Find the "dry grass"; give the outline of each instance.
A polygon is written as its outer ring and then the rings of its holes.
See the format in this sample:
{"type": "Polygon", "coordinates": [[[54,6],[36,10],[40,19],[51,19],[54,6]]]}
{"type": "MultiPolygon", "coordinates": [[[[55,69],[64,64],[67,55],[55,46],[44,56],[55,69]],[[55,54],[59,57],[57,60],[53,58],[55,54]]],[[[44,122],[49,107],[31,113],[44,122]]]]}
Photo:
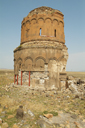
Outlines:
{"type": "Polygon", "coordinates": [[[83,77],[85,80],[85,72],[67,72],[67,75],[70,76],[74,76],[76,78],[77,77],[82,79],[83,77]]]}
{"type": "Polygon", "coordinates": [[[7,70],[3,69],[5,70],[1,69],[0,70],[0,86],[7,85],[11,83],[13,83],[13,78],[14,80],[13,75],[14,77],[14,71],[12,70],[7,70]]]}
{"type": "MultiPolygon", "coordinates": [[[[27,124],[28,122],[32,128],[37,128],[39,127],[35,125],[36,120],[40,117],[38,116],[41,115],[46,111],[47,113],[52,112],[55,114],[55,112],[63,111],[64,112],[74,113],[75,114],[84,116],[85,119],[85,104],[84,100],[76,99],[73,98],[73,94],[70,95],[70,98],[66,98],[66,99],[63,98],[68,96],[68,94],[62,94],[60,93],[54,94],[54,91],[50,92],[48,97],[46,97],[46,93],[42,92],[42,95],[40,92],[34,91],[33,90],[33,94],[31,90],[30,92],[25,89],[24,91],[23,86],[21,87],[9,89],[9,91],[7,91],[2,87],[5,87],[5,85],[11,85],[9,84],[13,83],[14,78],[14,74],[13,70],[0,70],[0,95],[3,95],[3,99],[1,96],[0,98],[1,110],[2,108],[4,112],[4,106],[6,106],[8,107],[6,117],[3,118],[4,122],[6,122],[8,123],[10,127],[12,127],[14,123],[18,123],[20,121],[16,120],[15,116],[13,117],[15,118],[8,119],[8,116],[11,115],[15,115],[16,110],[17,109],[19,105],[23,105],[25,111],[27,111],[29,108],[35,115],[35,117],[32,121],[30,118],[27,120],[27,124]]],[[[72,76],[81,78],[85,78],[85,72],[67,72],[68,75],[72,75],[72,76]]]]}

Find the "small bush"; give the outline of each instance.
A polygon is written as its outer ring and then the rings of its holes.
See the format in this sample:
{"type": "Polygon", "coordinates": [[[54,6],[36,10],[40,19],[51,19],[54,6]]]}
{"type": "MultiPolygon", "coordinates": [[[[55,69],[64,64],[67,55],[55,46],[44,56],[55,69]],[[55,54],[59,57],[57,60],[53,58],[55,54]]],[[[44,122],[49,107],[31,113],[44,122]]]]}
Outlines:
{"type": "Polygon", "coordinates": [[[44,111],[43,114],[48,114],[49,113],[54,115],[52,116],[58,116],[58,112],[53,111],[49,112],[48,111],[44,111]]]}
{"type": "Polygon", "coordinates": [[[20,45],[19,44],[18,49],[21,49],[23,47],[20,45]]]}
{"type": "Polygon", "coordinates": [[[58,112],[53,111],[49,112],[54,115],[52,116],[58,116],[58,112]]]}
{"type": "Polygon", "coordinates": [[[43,114],[48,114],[49,112],[48,111],[44,111],[43,114]]]}

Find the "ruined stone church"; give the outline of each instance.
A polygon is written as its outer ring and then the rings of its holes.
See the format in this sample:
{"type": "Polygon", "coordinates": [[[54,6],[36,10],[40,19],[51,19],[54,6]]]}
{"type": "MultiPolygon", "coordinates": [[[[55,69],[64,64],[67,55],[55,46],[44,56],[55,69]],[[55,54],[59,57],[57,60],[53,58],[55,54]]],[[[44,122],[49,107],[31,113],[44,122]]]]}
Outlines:
{"type": "MultiPolygon", "coordinates": [[[[62,81],[65,83],[66,81],[66,67],[68,56],[67,48],[65,44],[64,25],[64,17],[63,13],[58,10],[53,9],[49,7],[41,6],[43,7],[35,8],[34,10],[30,11],[28,15],[27,16],[23,18],[23,20],[21,24],[21,39],[20,46],[17,47],[14,51],[14,83],[16,84],[25,85],[29,85],[32,89],[39,88],[48,90],[55,89],[61,90],[62,86],[62,81]]],[[[66,85],[67,84],[63,84],[64,87],[66,87],[66,85]]]]}

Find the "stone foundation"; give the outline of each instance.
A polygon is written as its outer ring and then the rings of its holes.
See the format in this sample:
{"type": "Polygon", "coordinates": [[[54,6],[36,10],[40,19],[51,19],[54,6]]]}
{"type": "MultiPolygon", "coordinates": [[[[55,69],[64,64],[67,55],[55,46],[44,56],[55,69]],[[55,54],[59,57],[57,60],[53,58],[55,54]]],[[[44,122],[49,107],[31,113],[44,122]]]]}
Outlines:
{"type": "MultiPolygon", "coordinates": [[[[47,90],[54,90],[52,89],[57,90],[65,90],[66,89],[66,75],[64,72],[64,77],[65,79],[62,80],[61,75],[57,76],[58,74],[54,77],[53,75],[54,78],[51,78],[53,77],[48,75],[51,74],[47,71],[42,72],[44,71],[37,71],[33,72],[35,71],[30,71],[30,75],[28,71],[24,72],[26,71],[22,72],[22,86],[26,85],[30,86],[31,89],[35,89],[36,91],[36,89],[47,90]],[[59,77],[59,80],[58,78],[59,77]]],[[[19,71],[18,76],[18,85],[21,85],[21,71],[19,71]]],[[[17,84],[17,76],[16,79],[16,83],[14,84],[17,84]]]]}

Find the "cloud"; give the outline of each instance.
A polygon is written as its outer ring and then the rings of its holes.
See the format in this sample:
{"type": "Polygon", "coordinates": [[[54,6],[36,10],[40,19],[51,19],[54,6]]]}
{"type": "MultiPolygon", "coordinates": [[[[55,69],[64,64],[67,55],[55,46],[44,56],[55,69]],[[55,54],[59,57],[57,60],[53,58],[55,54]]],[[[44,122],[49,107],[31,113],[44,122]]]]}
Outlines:
{"type": "Polygon", "coordinates": [[[68,59],[67,64],[66,70],[69,71],[85,71],[85,52],[82,52],[78,53],[70,54],[68,59]]]}

